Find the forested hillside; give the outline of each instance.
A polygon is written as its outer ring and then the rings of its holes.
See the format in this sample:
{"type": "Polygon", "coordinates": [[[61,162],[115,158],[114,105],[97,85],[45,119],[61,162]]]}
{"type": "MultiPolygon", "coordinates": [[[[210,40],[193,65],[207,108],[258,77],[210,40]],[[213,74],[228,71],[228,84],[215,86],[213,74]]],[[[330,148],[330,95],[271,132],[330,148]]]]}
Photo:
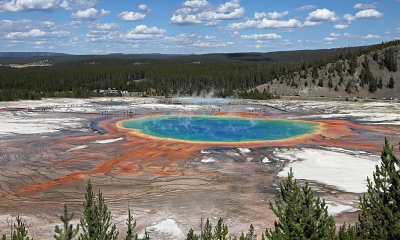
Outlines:
{"type": "Polygon", "coordinates": [[[261,92],[265,89],[279,95],[287,95],[291,96],[295,95],[307,97],[336,97],[340,96],[345,97],[393,98],[398,98],[400,89],[400,45],[398,40],[361,49],[353,53],[343,54],[330,58],[318,60],[308,64],[303,64],[300,70],[280,77],[266,84],[257,87],[257,91],[261,92]]]}
{"type": "MultiPolygon", "coordinates": [[[[29,67],[18,68],[7,66],[0,66],[0,100],[33,99],[44,97],[79,97],[102,96],[98,90],[105,89],[115,89],[119,91],[138,92],[143,92],[147,95],[169,96],[180,95],[196,95],[213,91],[217,97],[228,97],[232,96],[248,98],[266,99],[283,95],[315,95],[313,91],[317,89],[317,95],[339,94],[353,96],[363,93],[364,89],[369,89],[370,93],[378,93],[387,88],[396,90],[399,85],[395,83],[399,77],[397,69],[398,62],[400,41],[393,41],[373,46],[325,50],[306,51],[288,52],[266,53],[268,54],[254,53],[217,54],[176,56],[157,55],[139,56],[119,55],[97,56],[79,56],[79,60],[67,61],[48,60],[55,64],[51,66],[29,67]],[[362,64],[365,53],[368,59],[362,64]],[[360,76],[365,78],[360,86],[360,76]],[[393,76],[392,85],[389,77],[393,76]],[[257,87],[259,91],[251,91],[257,87]],[[376,89],[371,88],[376,83],[376,89]],[[321,93],[321,89],[326,92],[321,93]]],[[[72,56],[59,56],[64,59],[72,56]]]]}

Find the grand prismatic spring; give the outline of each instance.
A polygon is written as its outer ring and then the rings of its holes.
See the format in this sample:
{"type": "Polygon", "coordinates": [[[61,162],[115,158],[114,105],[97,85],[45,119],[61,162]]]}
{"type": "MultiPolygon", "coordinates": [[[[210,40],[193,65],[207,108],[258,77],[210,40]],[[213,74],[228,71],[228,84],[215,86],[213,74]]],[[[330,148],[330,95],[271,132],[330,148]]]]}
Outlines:
{"type": "Polygon", "coordinates": [[[249,142],[279,140],[297,137],[307,134],[315,133],[319,124],[314,122],[265,119],[234,117],[208,116],[181,116],[166,116],[146,117],[124,122],[120,125],[126,128],[137,129],[140,133],[161,138],[166,138],[196,142],[225,142],[229,143],[240,142],[249,142]]]}
{"type": "Polygon", "coordinates": [[[61,213],[64,202],[76,214],[75,223],[79,220],[87,179],[91,180],[96,190],[101,189],[120,231],[124,231],[128,205],[137,221],[137,230],[142,234],[146,228],[155,239],[182,239],[189,229],[200,225],[200,219],[224,217],[232,234],[237,235],[246,230],[251,222],[258,233],[273,225],[274,216],[267,203],[273,198],[279,183],[291,168],[301,184],[308,180],[317,196],[326,199],[329,211],[338,224],[354,222],[357,218],[358,199],[365,191],[366,177],[371,175],[378,161],[385,135],[394,143],[399,142],[400,102],[336,102],[287,100],[226,102],[187,102],[148,98],[96,98],[91,99],[50,99],[1,103],[0,150],[0,214],[0,232],[8,231],[11,220],[19,214],[26,220],[31,236],[37,239],[49,239],[61,213]]]}

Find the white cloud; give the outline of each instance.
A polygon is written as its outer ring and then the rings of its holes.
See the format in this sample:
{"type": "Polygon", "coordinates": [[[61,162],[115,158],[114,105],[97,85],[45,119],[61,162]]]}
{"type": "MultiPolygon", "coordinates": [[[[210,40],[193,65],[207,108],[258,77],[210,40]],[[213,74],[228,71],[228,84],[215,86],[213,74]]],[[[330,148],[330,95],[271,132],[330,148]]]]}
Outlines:
{"type": "Polygon", "coordinates": [[[184,2],[179,9],[176,10],[173,15],[170,19],[170,24],[185,25],[201,24],[210,25],[215,25],[219,24],[223,20],[228,20],[239,19],[243,18],[245,10],[240,4],[240,0],[232,0],[215,6],[211,4],[205,0],[190,0],[184,2]]]}
{"type": "Polygon", "coordinates": [[[76,12],[71,14],[71,18],[75,19],[88,20],[94,20],[98,18],[98,14],[97,16],[98,10],[94,8],[90,8],[85,10],[80,10],[76,12]]]}
{"type": "Polygon", "coordinates": [[[55,31],[47,32],[36,28],[29,31],[23,32],[12,32],[8,33],[5,37],[11,39],[31,38],[39,38],[48,36],[51,37],[63,37],[69,35],[69,32],[67,31],[55,31]]]}
{"type": "Polygon", "coordinates": [[[119,29],[119,25],[115,23],[106,23],[102,24],[98,24],[94,25],[93,29],[95,29],[101,31],[107,31],[119,29]]]}
{"type": "Polygon", "coordinates": [[[132,29],[126,33],[121,35],[122,38],[127,39],[147,39],[158,38],[162,36],[166,31],[167,30],[156,28],[158,27],[151,27],[151,28],[145,25],[139,25],[132,29]]]}
{"type": "Polygon", "coordinates": [[[266,17],[267,15],[267,13],[263,12],[255,12],[254,15],[254,19],[258,20],[266,17]]]}
{"type": "Polygon", "coordinates": [[[108,15],[112,12],[111,11],[103,9],[101,9],[101,14],[102,16],[107,15],[108,15]]]}
{"type": "Polygon", "coordinates": [[[344,29],[348,28],[349,25],[347,24],[336,24],[338,25],[334,25],[334,29],[344,29]]]}
{"type": "Polygon", "coordinates": [[[229,30],[230,29],[238,29],[257,28],[261,29],[264,28],[296,28],[302,26],[301,22],[299,20],[295,19],[290,19],[286,21],[276,20],[272,20],[264,18],[260,20],[248,20],[245,22],[232,23],[228,25],[229,30]]]}
{"type": "Polygon", "coordinates": [[[325,36],[324,41],[332,42],[333,41],[337,41],[337,38],[333,37],[326,37],[325,36]]]}
{"type": "Polygon", "coordinates": [[[147,13],[152,13],[152,9],[150,9],[147,5],[143,4],[139,5],[138,8],[142,11],[146,12],[147,13]]]}
{"type": "Polygon", "coordinates": [[[363,37],[361,38],[366,39],[377,39],[382,38],[378,35],[369,34],[363,37]]]}
{"type": "Polygon", "coordinates": [[[339,37],[342,35],[340,34],[334,33],[330,33],[330,36],[335,37],[339,37]]]}
{"type": "Polygon", "coordinates": [[[267,12],[269,13],[261,12],[255,12],[254,15],[254,19],[258,20],[263,18],[274,19],[280,19],[286,17],[289,13],[289,11],[280,12],[276,12],[277,11],[273,12],[267,12]]]}
{"type": "Polygon", "coordinates": [[[261,34],[245,35],[241,35],[241,38],[244,39],[255,39],[253,40],[258,39],[282,39],[282,36],[274,33],[270,33],[266,34],[261,34]]]}
{"type": "Polygon", "coordinates": [[[368,4],[359,3],[355,4],[353,8],[356,9],[372,9],[376,8],[378,3],[376,2],[372,2],[374,3],[368,4]]]}
{"type": "Polygon", "coordinates": [[[383,14],[380,12],[374,9],[366,9],[368,10],[363,10],[356,13],[355,16],[358,19],[375,19],[383,17],[383,14]]]}
{"type": "Polygon", "coordinates": [[[343,16],[343,20],[347,23],[349,24],[350,23],[356,20],[356,17],[350,14],[346,14],[343,16]]]}
{"type": "Polygon", "coordinates": [[[310,10],[318,7],[314,5],[306,5],[301,7],[294,10],[297,11],[303,11],[310,10]]]}
{"type": "Polygon", "coordinates": [[[306,19],[308,21],[314,22],[318,22],[331,21],[331,22],[339,20],[336,14],[336,13],[325,8],[323,9],[318,9],[310,13],[306,19]]]}
{"type": "Polygon", "coordinates": [[[267,13],[267,17],[270,19],[278,19],[286,17],[289,13],[289,11],[279,12],[274,11],[276,12],[271,12],[267,13]]]}
{"type": "Polygon", "coordinates": [[[130,11],[132,12],[126,11],[125,11],[118,14],[118,18],[124,21],[136,21],[143,20],[146,16],[146,14],[130,11]]]}
{"type": "Polygon", "coordinates": [[[79,0],[24,0],[4,0],[0,2],[0,12],[16,12],[39,11],[53,11],[58,9],[77,10],[84,9],[92,7],[97,4],[97,0],[87,0],[83,1],[79,0]]]}

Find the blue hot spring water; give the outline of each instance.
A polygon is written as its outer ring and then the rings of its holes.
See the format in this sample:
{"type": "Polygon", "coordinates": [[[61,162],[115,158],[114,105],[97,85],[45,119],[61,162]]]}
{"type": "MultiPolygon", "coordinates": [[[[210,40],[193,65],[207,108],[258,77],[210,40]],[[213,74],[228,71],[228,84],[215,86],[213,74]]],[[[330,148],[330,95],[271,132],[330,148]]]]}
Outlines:
{"type": "Polygon", "coordinates": [[[144,134],[159,137],[192,141],[209,142],[234,142],[257,141],[280,140],[299,136],[315,132],[318,127],[318,123],[307,122],[303,121],[285,120],[258,119],[235,117],[196,116],[187,116],[171,115],[169,116],[156,116],[136,119],[123,122],[122,126],[126,128],[136,129],[144,134]]]}

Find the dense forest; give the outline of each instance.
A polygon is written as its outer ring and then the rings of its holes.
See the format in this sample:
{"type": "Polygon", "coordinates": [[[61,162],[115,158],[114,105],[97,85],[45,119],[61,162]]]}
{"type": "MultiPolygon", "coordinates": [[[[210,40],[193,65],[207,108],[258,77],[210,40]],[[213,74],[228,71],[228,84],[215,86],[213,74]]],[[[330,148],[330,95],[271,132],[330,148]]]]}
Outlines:
{"type": "MultiPolygon", "coordinates": [[[[328,214],[325,200],[315,197],[307,182],[303,187],[298,184],[291,170],[287,179],[281,182],[275,196],[275,200],[268,202],[277,219],[272,229],[267,229],[261,234],[261,238],[257,238],[254,228],[251,224],[247,234],[243,233],[238,237],[229,235],[229,228],[221,217],[213,229],[211,222],[207,220],[200,233],[196,234],[192,228],[187,234],[185,240],[226,240],[230,239],[247,240],[268,239],[272,240],[311,239],[336,239],[341,240],[364,239],[400,239],[400,160],[395,156],[393,147],[385,139],[380,166],[376,166],[376,170],[373,174],[373,182],[368,178],[368,194],[363,195],[359,201],[360,211],[358,221],[355,225],[342,225],[338,230],[332,216],[328,214]]],[[[119,233],[115,224],[112,224],[112,216],[105,202],[101,192],[96,195],[93,191],[90,179],[87,185],[82,215],[78,224],[74,226],[70,222],[74,215],[69,213],[66,205],[64,205],[64,211],[60,218],[62,225],[55,227],[54,236],[55,240],[68,240],[73,239],[88,240],[111,240],[118,239],[119,233]]],[[[18,216],[14,225],[14,229],[11,240],[29,240],[28,231],[22,219],[18,216]]],[[[123,238],[127,240],[138,239],[138,235],[135,231],[136,223],[128,208],[128,216],[126,220],[127,230],[123,238]]],[[[149,240],[150,236],[145,229],[144,235],[141,239],[149,240]]],[[[2,240],[6,240],[6,235],[2,235],[2,240]]]]}
{"type": "MultiPolygon", "coordinates": [[[[7,101],[21,99],[37,99],[43,97],[80,97],[103,96],[98,90],[105,89],[115,89],[119,91],[138,92],[143,92],[150,96],[198,95],[202,93],[213,91],[219,97],[237,96],[247,98],[266,99],[278,96],[266,90],[259,92],[249,90],[277,79],[290,76],[297,72],[313,69],[317,69],[329,63],[333,63],[341,59],[346,59],[349,63],[349,70],[351,74],[356,66],[350,64],[360,55],[400,44],[400,40],[397,40],[367,47],[346,48],[329,51],[316,50],[314,54],[310,51],[303,51],[293,52],[293,58],[289,57],[287,53],[281,52],[267,55],[251,53],[174,56],[156,58],[143,56],[134,58],[116,55],[58,62],[51,66],[18,68],[7,66],[0,66],[0,101],[7,101]],[[318,56],[326,56],[319,59],[314,58],[318,56]],[[302,59],[315,59],[306,61],[302,59]]],[[[383,64],[394,68],[398,64],[384,58],[383,64]]]]}

